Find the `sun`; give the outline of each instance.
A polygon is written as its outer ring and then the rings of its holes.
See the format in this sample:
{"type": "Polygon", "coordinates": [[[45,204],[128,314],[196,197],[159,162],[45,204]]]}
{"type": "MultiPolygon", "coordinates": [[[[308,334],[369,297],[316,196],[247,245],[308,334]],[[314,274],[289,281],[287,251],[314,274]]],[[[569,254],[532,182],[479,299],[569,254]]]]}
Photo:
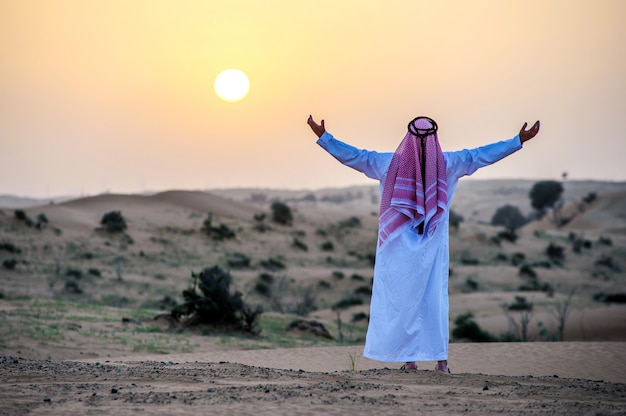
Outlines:
{"type": "Polygon", "coordinates": [[[242,100],[249,93],[250,84],[249,80],[245,73],[237,69],[226,69],[218,74],[214,82],[214,88],[217,95],[226,102],[234,102],[242,100]]]}

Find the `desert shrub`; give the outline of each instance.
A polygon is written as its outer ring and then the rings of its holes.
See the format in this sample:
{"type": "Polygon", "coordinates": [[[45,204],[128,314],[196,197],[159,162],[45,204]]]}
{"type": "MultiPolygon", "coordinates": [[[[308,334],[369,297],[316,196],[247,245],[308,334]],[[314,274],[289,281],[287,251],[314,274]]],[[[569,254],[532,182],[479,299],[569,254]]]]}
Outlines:
{"type": "Polygon", "coordinates": [[[508,256],[504,253],[499,253],[495,256],[494,260],[499,261],[509,261],[509,260],[508,256]]]}
{"type": "Polygon", "coordinates": [[[454,339],[459,340],[465,340],[473,342],[493,342],[497,341],[496,337],[481,329],[478,324],[474,321],[472,313],[468,312],[468,313],[457,316],[454,321],[455,326],[453,329],[451,334],[454,339]]]}
{"type": "Polygon", "coordinates": [[[68,281],[65,282],[64,288],[65,292],[72,294],[82,294],[83,292],[79,285],[76,281],[72,280],[68,281]]]}
{"type": "Polygon", "coordinates": [[[515,230],[509,229],[505,229],[507,230],[500,231],[497,235],[497,237],[499,241],[504,240],[508,241],[512,243],[515,243],[518,238],[518,235],[515,230]]]}
{"type": "Polygon", "coordinates": [[[112,233],[123,232],[127,227],[126,222],[120,211],[112,211],[103,215],[100,224],[104,227],[105,231],[112,233]]]}
{"type": "Polygon", "coordinates": [[[262,273],[259,275],[259,279],[263,282],[267,284],[273,284],[275,279],[274,276],[274,275],[267,273],[262,273]]]}
{"type": "Polygon", "coordinates": [[[351,321],[354,322],[352,323],[357,322],[365,320],[369,320],[369,315],[363,312],[360,312],[353,314],[351,321]]]}
{"type": "Polygon", "coordinates": [[[507,204],[497,209],[492,217],[491,222],[492,225],[500,226],[504,226],[511,234],[515,234],[513,231],[523,226],[526,222],[525,218],[517,207],[507,204]]]}
{"type": "Polygon", "coordinates": [[[320,249],[323,251],[330,251],[334,250],[334,244],[330,241],[325,241],[320,245],[320,249]]]}
{"type": "Polygon", "coordinates": [[[354,293],[358,295],[371,296],[372,292],[371,288],[368,286],[358,286],[354,291],[354,293]]]}
{"type": "Polygon", "coordinates": [[[0,242],[0,250],[15,254],[20,254],[22,250],[18,247],[9,242],[0,242]]]}
{"type": "Polygon", "coordinates": [[[307,252],[308,250],[308,246],[302,241],[299,238],[295,237],[291,245],[297,249],[307,252]]]}
{"type": "Polygon", "coordinates": [[[81,270],[72,268],[68,268],[66,271],[65,275],[69,277],[74,277],[72,278],[78,279],[82,278],[83,275],[81,270]]]}
{"type": "Polygon", "coordinates": [[[318,285],[320,288],[329,289],[331,287],[330,283],[329,283],[325,281],[319,281],[318,285]]]}
{"type": "Polygon", "coordinates": [[[342,228],[356,228],[361,226],[361,221],[358,217],[354,216],[350,217],[350,218],[343,220],[339,222],[339,227],[342,228]]]}
{"type": "Polygon", "coordinates": [[[466,293],[477,291],[479,286],[477,281],[475,280],[470,276],[468,276],[465,281],[462,290],[465,294],[466,293]]]}
{"type": "Polygon", "coordinates": [[[550,243],[546,249],[545,253],[553,262],[558,263],[559,263],[564,260],[565,256],[564,255],[564,248],[561,246],[551,243],[550,243]]]}
{"type": "Polygon", "coordinates": [[[345,274],[341,271],[336,270],[332,272],[332,276],[337,279],[343,279],[345,276],[345,274]]]}
{"type": "Polygon", "coordinates": [[[595,192],[591,192],[586,195],[586,196],[582,198],[582,201],[588,204],[592,203],[597,198],[597,194],[595,192]]]}
{"type": "Polygon", "coordinates": [[[257,293],[263,296],[269,297],[271,294],[271,289],[270,285],[264,282],[260,281],[255,284],[254,289],[257,293]]]}
{"type": "Polygon", "coordinates": [[[464,221],[464,217],[453,210],[449,210],[449,222],[450,226],[454,229],[458,229],[460,225],[460,223],[464,221]]]}
{"type": "Polygon", "coordinates": [[[526,258],[525,254],[520,252],[516,252],[511,255],[511,263],[513,266],[517,266],[521,264],[525,259],[526,258]]]}
{"type": "Polygon", "coordinates": [[[506,309],[510,311],[532,311],[533,307],[533,303],[528,302],[526,298],[524,297],[519,296],[515,296],[515,300],[513,303],[509,304],[506,305],[506,309]]]}
{"type": "Polygon", "coordinates": [[[468,253],[463,253],[460,259],[461,264],[468,265],[477,265],[480,263],[479,260],[468,253]]]}
{"type": "Polygon", "coordinates": [[[600,245],[611,246],[613,245],[612,240],[611,238],[607,237],[600,236],[598,240],[598,242],[600,245]]]}
{"type": "Polygon", "coordinates": [[[21,209],[17,209],[14,213],[15,218],[19,221],[24,222],[24,225],[25,224],[30,227],[34,225],[34,223],[31,218],[27,215],[25,211],[21,209]]]}
{"type": "Polygon", "coordinates": [[[352,306],[361,305],[364,303],[363,299],[359,297],[347,297],[337,302],[332,308],[334,310],[344,309],[348,308],[352,306]]]}
{"type": "Polygon", "coordinates": [[[618,264],[614,261],[612,257],[610,256],[602,255],[594,264],[597,266],[601,266],[609,268],[611,270],[618,272],[621,270],[618,264]]]}
{"type": "Polygon", "coordinates": [[[249,267],[251,263],[251,259],[247,255],[243,253],[236,252],[228,255],[227,254],[226,263],[230,268],[239,269],[249,267]]]}
{"type": "Polygon", "coordinates": [[[221,241],[235,238],[235,232],[231,230],[228,226],[223,223],[216,227],[215,228],[212,224],[213,215],[210,212],[207,217],[203,223],[202,231],[215,240],[221,241]]]}
{"type": "Polygon", "coordinates": [[[95,268],[89,268],[88,270],[88,274],[89,274],[96,277],[101,277],[101,273],[99,269],[95,268]]]}
{"type": "Polygon", "coordinates": [[[291,225],[293,221],[293,217],[292,212],[289,206],[282,202],[276,201],[271,204],[272,218],[273,221],[279,224],[286,225],[291,225]]]}
{"type": "Polygon", "coordinates": [[[40,230],[41,230],[45,229],[48,225],[49,222],[47,216],[43,213],[41,213],[37,215],[37,221],[35,225],[36,228],[40,230]]]}
{"type": "Polygon", "coordinates": [[[547,293],[548,296],[551,297],[554,295],[554,288],[550,284],[546,282],[542,282],[536,277],[528,277],[525,283],[519,286],[518,290],[523,291],[539,291],[547,293]]]}
{"type": "Polygon", "coordinates": [[[609,303],[618,303],[622,304],[626,303],[626,293],[620,293],[608,294],[602,293],[598,293],[593,296],[593,299],[600,302],[609,303]]]}
{"type": "Polygon", "coordinates": [[[351,279],[357,281],[362,281],[360,282],[367,280],[361,275],[356,273],[351,275],[351,279]]]}
{"type": "Polygon", "coordinates": [[[564,188],[560,182],[552,181],[542,181],[534,184],[529,193],[529,196],[531,200],[531,206],[538,211],[543,211],[548,208],[552,208],[561,197],[564,188]]]}
{"type": "Polygon", "coordinates": [[[193,285],[182,293],[184,299],[183,303],[173,308],[170,315],[177,320],[182,320],[185,325],[210,325],[225,329],[233,329],[251,333],[258,334],[258,318],[262,312],[262,308],[258,306],[254,309],[244,303],[241,292],[231,293],[230,288],[232,277],[229,272],[217,266],[206,268],[199,273],[192,273],[193,285]]]}
{"type": "Polygon", "coordinates": [[[552,263],[548,261],[536,261],[529,265],[533,267],[548,268],[552,268],[552,263]]]}
{"type": "Polygon", "coordinates": [[[519,269],[519,275],[532,278],[536,278],[537,277],[537,273],[535,271],[531,266],[527,264],[523,264],[519,269]]]}
{"type": "Polygon", "coordinates": [[[281,270],[286,268],[286,267],[284,263],[281,259],[275,257],[271,257],[265,260],[261,260],[260,263],[261,266],[268,270],[281,270]]]}
{"type": "Polygon", "coordinates": [[[4,261],[3,259],[2,265],[5,269],[10,270],[14,270],[16,267],[17,263],[18,263],[16,259],[5,259],[4,261]]]}

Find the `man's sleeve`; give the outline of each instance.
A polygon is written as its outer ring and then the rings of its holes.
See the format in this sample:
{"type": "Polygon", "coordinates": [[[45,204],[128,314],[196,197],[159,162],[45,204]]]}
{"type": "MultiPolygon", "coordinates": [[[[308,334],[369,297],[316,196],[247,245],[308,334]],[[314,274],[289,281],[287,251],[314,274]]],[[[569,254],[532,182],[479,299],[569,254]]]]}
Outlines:
{"type": "Polygon", "coordinates": [[[393,153],[380,153],[356,148],[336,139],[329,133],[326,132],[317,141],[318,144],[341,163],[363,173],[370,178],[380,180],[384,175],[391,161],[393,153]]]}
{"type": "Polygon", "coordinates": [[[487,145],[472,149],[466,149],[458,151],[445,153],[447,168],[447,174],[449,178],[452,177],[458,178],[471,175],[477,170],[494,163],[498,161],[522,148],[522,145],[519,136],[515,136],[514,138],[487,145]]]}

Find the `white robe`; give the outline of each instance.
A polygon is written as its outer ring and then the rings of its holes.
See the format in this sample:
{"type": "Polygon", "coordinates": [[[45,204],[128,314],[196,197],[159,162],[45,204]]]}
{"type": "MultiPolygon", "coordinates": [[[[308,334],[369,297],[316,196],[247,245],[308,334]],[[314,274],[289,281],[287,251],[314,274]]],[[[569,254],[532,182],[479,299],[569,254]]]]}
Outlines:
{"type": "MultiPolygon", "coordinates": [[[[388,243],[382,250],[377,249],[374,270],[374,278],[370,308],[370,319],[365,343],[364,356],[371,359],[388,362],[401,362],[447,360],[448,354],[449,328],[448,278],[449,274],[449,208],[459,178],[473,173],[478,169],[493,163],[522,148],[521,140],[517,137],[474,149],[443,153],[446,165],[448,191],[448,207],[443,220],[431,236],[420,235],[413,227],[388,243]]],[[[394,153],[381,153],[359,149],[338,140],[326,131],[316,142],[343,164],[379,181],[381,194],[384,186],[386,173],[394,153]]]]}

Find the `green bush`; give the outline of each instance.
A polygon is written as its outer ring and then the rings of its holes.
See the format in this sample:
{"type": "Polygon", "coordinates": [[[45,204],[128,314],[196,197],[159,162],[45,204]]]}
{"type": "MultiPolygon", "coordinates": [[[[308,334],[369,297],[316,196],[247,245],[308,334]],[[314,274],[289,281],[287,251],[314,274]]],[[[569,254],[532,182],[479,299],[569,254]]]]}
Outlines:
{"type": "Polygon", "coordinates": [[[10,253],[16,254],[20,254],[22,250],[18,247],[9,242],[0,242],[0,250],[6,251],[10,253]]]}
{"type": "Polygon", "coordinates": [[[26,225],[30,227],[34,225],[34,223],[30,217],[26,214],[24,210],[18,209],[14,211],[15,218],[19,221],[24,222],[26,225]]]}
{"type": "Polygon", "coordinates": [[[467,340],[473,342],[493,342],[497,341],[496,337],[481,329],[475,321],[474,321],[472,312],[457,316],[454,321],[455,326],[451,334],[454,339],[459,340],[467,340]]]}
{"type": "Polygon", "coordinates": [[[216,240],[220,241],[235,238],[235,232],[231,230],[228,226],[223,223],[216,227],[212,226],[212,213],[209,213],[203,224],[202,230],[209,236],[216,240]]]}
{"type": "Polygon", "coordinates": [[[105,231],[112,233],[123,232],[127,227],[126,222],[120,211],[112,211],[103,215],[100,224],[104,227],[105,231]]]}
{"type": "Polygon", "coordinates": [[[8,270],[14,270],[18,262],[14,259],[4,259],[2,263],[3,267],[8,270]]]}
{"type": "Polygon", "coordinates": [[[233,329],[251,333],[258,334],[258,318],[262,312],[260,305],[254,309],[244,303],[241,292],[236,291],[231,293],[230,288],[232,281],[232,277],[229,272],[218,266],[214,266],[205,269],[197,274],[192,272],[193,285],[182,293],[184,302],[172,309],[171,316],[177,320],[183,320],[186,326],[195,325],[209,325],[224,329],[233,329]]]}
{"type": "Polygon", "coordinates": [[[320,249],[324,251],[330,251],[334,250],[334,246],[332,242],[328,241],[326,241],[320,245],[320,249]]]}
{"type": "Polygon", "coordinates": [[[290,207],[284,203],[277,201],[271,204],[272,220],[277,223],[285,225],[291,225],[293,221],[293,216],[290,207]]]}
{"type": "Polygon", "coordinates": [[[362,301],[364,300],[359,297],[349,297],[341,300],[335,304],[332,308],[333,310],[344,309],[348,308],[352,306],[361,305],[365,302],[362,301]]]}

